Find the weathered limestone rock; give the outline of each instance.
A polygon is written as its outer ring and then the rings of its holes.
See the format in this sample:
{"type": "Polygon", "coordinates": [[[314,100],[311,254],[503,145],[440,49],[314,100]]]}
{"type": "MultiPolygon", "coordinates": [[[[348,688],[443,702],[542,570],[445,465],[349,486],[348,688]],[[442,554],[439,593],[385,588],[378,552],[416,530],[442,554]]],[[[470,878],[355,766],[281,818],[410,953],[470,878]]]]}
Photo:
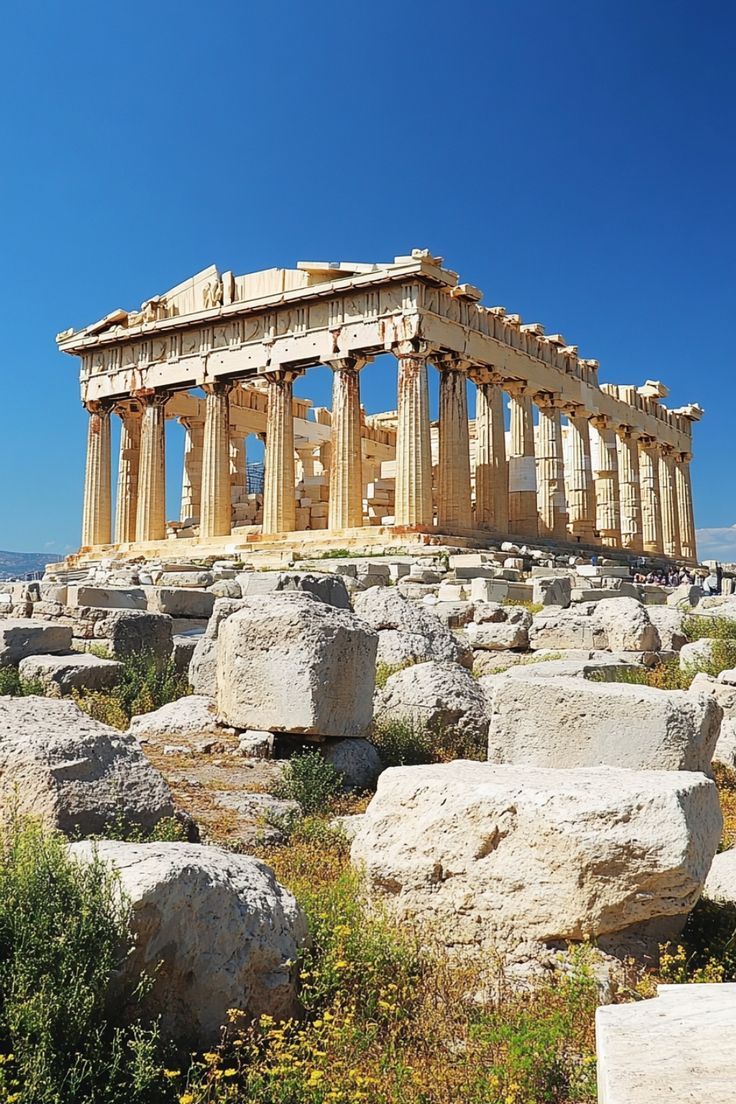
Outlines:
{"type": "Polygon", "coordinates": [[[660,637],[660,646],[662,650],[673,651],[678,651],[688,642],[683,630],[683,615],[681,611],[665,605],[659,606],[647,606],[647,611],[651,622],[656,627],[660,637]]]}
{"type": "Polygon", "coordinates": [[[237,727],[320,735],[341,738],[362,736],[371,721],[378,635],[352,613],[322,603],[306,593],[286,592],[243,599],[241,607],[220,625],[218,638],[217,679],[218,712],[224,721],[237,727]]]}
{"type": "Polygon", "coordinates": [[[190,695],[171,702],[152,712],[134,716],[131,720],[128,732],[138,740],[158,743],[184,739],[188,743],[203,736],[234,735],[234,729],[218,725],[214,701],[207,697],[199,695],[190,695]]]}
{"type": "Polygon", "coordinates": [[[19,664],[26,656],[64,653],[71,649],[72,637],[72,628],[63,625],[43,622],[30,619],[8,619],[0,620],[0,667],[19,664]]]}
{"type": "Polygon", "coordinates": [[[714,652],[718,643],[714,638],[704,637],[693,642],[684,644],[681,648],[679,654],[679,664],[681,669],[696,668],[709,665],[715,658],[714,652]]]}
{"type": "Polygon", "coordinates": [[[713,755],[713,761],[721,764],[732,770],[736,769],[736,720],[724,717],[722,721],[718,738],[713,755]]]}
{"type": "Polygon", "coordinates": [[[713,696],[723,711],[724,718],[736,719],[736,687],[722,680],[720,675],[716,678],[703,672],[697,672],[691,683],[689,689],[691,693],[705,693],[713,696]]]}
{"type": "Polygon", "coordinates": [[[350,739],[348,740],[327,740],[320,749],[324,758],[331,763],[342,776],[344,789],[363,791],[373,789],[383,768],[383,764],[377,750],[367,739],[350,739]]]}
{"type": "Polygon", "coordinates": [[[592,614],[594,608],[592,603],[580,604],[568,609],[551,608],[543,612],[534,614],[529,634],[529,644],[534,650],[544,648],[556,650],[575,649],[598,649],[607,647],[606,637],[599,623],[593,621],[592,614]]]}
{"type": "Polygon", "coordinates": [[[146,595],[142,588],[106,587],[79,584],[68,586],[65,604],[70,607],[92,607],[96,608],[146,610],[146,595]]]}
{"type": "Polygon", "coordinates": [[[709,899],[736,904],[736,848],[731,848],[715,855],[707,877],[703,893],[709,899]]]}
{"type": "Polygon", "coordinates": [[[684,584],[674,589],[672,593],[667,596],[666,602],[667,606],[686,610],[690,607],[695,607],[699,602],[703,595],[703,591],[702,587],[689,584],[684,584]]]}
{"type": "Polygon", "coordinates": [[[172,659],[175,670],[179,673],[183,674],[187,673],[192,659],[197,642],[203,634],[199,632],[194,632],[176,633],[172,639],[172,659]]]}
{"type": "Polygon", "coordinates": [[[106,618],[95,623],[95,636],[108,642],[113,655],[120,658],[148,652],[161,660],[168,659],[171,654],[173,645],[172,622],[168,615],[132,610],[111,610],[106,618]]]}
{"type": "Polygon", "coordinates": [[[197,640],[189,667],[189,680],[195,694],[205,695],[213,699],[217,697],[217,643],[220,627],[225,620],[243,606],[243,599],[224,599],[215,600],[212,614],[203,635],[197,640]]]}
{"type": "Polygon", "coordinates": [[[589,679],[594,676],[597,681],[615,682],[619,673],[636,669],[637,665],[619,660],[612,655],[610,657],[579,660],[571,659],[550,660],[531,663],[523,663],[508,670],[505,676],[524,679],[570,677],[589,679]]]}
{"type": "Polygon", "coordinates": [[[19,672],[22,678],[28,680],[40,680],[46,687],[56,686],[62,694],[69,694],[75,689],[103,690],[112,688],[119,680],[123,667],[121,663],[108,659],[98,657],[92,654],[74,652],[68,655],[50,655],[28,656],[19,663],[19,672]]]}
{"type": "Polygon", "coordinates": [[[493,688],[488,757],[491,762],[557,768],[576,768],[606,765],[639,770],[708,771],[723,714],[712,696],[677,691],[662,691],[641,685],[591,682],[578,678],[529,678],[498,677],[493,688]]]}
{"type": "Polygon", "coordinates": [[[172,817],[175,812],[173,801],[164,779],[148,762],[134,738],[93,720],[70,701],[35,697],[0,698],[0,804],[38,818],[45,824],[68,834],[90,835],[103,833],[107,825],[119,820],[129,827],[137,826],[148,832],[163,818],[172,817]]]}
{"type": "Polygon", "coordinates": [[[592,616],[594,626],[598,627],[605,636],[607,647],[613,651],[658,651],[660,647],[660,638],[656,628],[651,622],[648,609],[636,599],[623,597],[612,599],[605,599],[595,604],[592,616]]]}
{"type": "Polygon", "coordinates": [[[80,861],[89,861],[95,854],[118,872],[121,890],[130,902],[133,950],[123,961],[121,974],[115,976],[113,1000],[127,997],[143,972],[153,979],[152,989],[145,997],[145,1015],[160,1016],[163,1036],[177,1042],[199,1048],[217,1043],[229,1009],[239,1009],[250,1018],[268,1014],[278,1020],[297,1013],[296,965],[299,950],[307,938],[306,920],[292,895],[277,882],[272,870],[261,861],[215,848],[178,843],[134,844],[103,840],[96,844],[85,842],[72,844],[69,851],[80,861]]]}
{"type": "Polygon", "coordinates": [[[240,584],[236,578],[219,578],[207,589],[216,599],[221,597],[238,599],[242,597],[242,592],[240,584]]]}
{"type": "Polygon", "coordinates": [[[541,576],[532,578],[533,586],[532,599],[534,603],[546,606],[553,606],[567,608],[571,603],[572,579],[568,576],[561,576],[545,577],[541,576]]]}
{"type": "Polygon", "coordinates": [[[649,1104],[666,1099],[671,1104],[733,1104],[733,1070],[736,1063],[736,983],[659,985],[656,999],[598,1007],[596,1017],[598,1104],[649,1104]]]}
{"type": "Polygon", "coordinates": [[[156,580],[156,585],[165,588],[205,588],[211,586],[214,581],[214,575],[209,571],[183,570],[174,571],[170,569],[161,573],[156,580]]]}
{"type": "Polygon", "coordinates": [[[298,572],[252,572],[239,575],[238,579],[243,597],[286,591],[297,591],[308,592],[321,601],[340,609],[350,609],[350,599],[343,576],[333,572],[327,572],[323,574],[298,572]]]}
{"type": "Polygon", "coordinates": [[[183,587],[156,587],[150,588],[148,600],[150,610],[178,618],[201,618],[208,619],[211,615],[215,599],[215,595],[208,590],[200,590],[183,587]]]}
{"type": "Polygon", "coordinates": [[[532,616],[522,607],[505,607],[490,603],[486,605],[480,603],[475,609],[473,621],[466,626],[467,639],[473,649],[500,651],[512,649],[527,649],[529,641],[528,632],[532,622],[532,616]]]}
{"type": "Polygon", "coordinates": [[[722,821],[715,784],[701,774],[667,771],[638,771],[602,768],[569,771],[457,761],[450,764],[388,769],[380,776],[377,793],[358,827],[351,851],[353,863],[365,869],[369,888],[401,921],[413,922],[450,948],[480,947],[511,955],[530,954],[529,945],[604,936],[656,919],[671,918],[674,930],[697,901],[719,841],[722,821]]]}
{"type": "Polygon", "coordinates": [[[430,731],[439,735],[446,732],[452,733],[476,746],[482,747],[488,732],[489,706],[478,680],[459,664],[427,662],[409,667],[389,677],[383,690],[376,695],[376,721],[404,720],[417,727],[425,727],[430,731]]]}
{"type": "Polygon", "coordinates": [[[472,652],[455,637],[432,613],[402,597],[394,587],[377,587],[355,596],[355,613],[378,633],[378,660],[390,664],[395,664],[413,661],[420,663],[430,660],[461,663],[466,666],[472,665],[472,652]]]}

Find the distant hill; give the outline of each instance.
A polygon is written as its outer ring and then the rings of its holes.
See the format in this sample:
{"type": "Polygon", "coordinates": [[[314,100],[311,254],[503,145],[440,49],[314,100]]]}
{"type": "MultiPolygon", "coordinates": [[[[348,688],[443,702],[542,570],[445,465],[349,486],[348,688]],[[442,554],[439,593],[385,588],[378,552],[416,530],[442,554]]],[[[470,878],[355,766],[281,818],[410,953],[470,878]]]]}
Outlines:
{"type": "Polygon", "coordinates": [[[52,552],[38,553],[28,553],[0,551],[0,580],[5,580],[24,577],[25,575],[44,571],[46,564],[63,558],[61,556],[52,552]]]}

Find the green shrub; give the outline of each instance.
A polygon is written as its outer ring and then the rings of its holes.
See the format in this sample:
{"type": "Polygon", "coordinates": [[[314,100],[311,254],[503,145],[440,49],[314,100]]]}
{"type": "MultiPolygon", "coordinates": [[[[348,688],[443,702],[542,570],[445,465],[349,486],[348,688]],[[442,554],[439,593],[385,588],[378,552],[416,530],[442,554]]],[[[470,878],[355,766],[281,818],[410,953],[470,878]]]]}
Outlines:
{"type": "Polygon", "coordinates": [[[705,638],[709,638],[736,642],[736,620],[727,617],[694,615],[683,618],[683,632],[690,642],[705,638]]]}
{"type": "Polygon", "coordinates": [[[44,696],[46,692],[45,684],[39,679],[24,679],[20,676],[18,668],[14,666],[0,668],[0,696],[44,696]]]}
{"type": "Polygon", "coordinates": [[[415,665],[415,660],[411,658],[398,663],[392,664],[383,661],[379,661],[376,666],[375,684],[378,689],[384,689],[389,678],[403,670],[415,665]]]}
{"type": "Polygon", "coordinates": [[[144,652],[125,658],[118,686],[109,691],[74,691],[73,697],[78,706],[95,719],[120,729],[126,729],[133,715],[150,712],[189,693],[189,686],[186,676],[177,672],[172,659],[163,662],[151,652],[144,652]]]}
{"type": "Polygon", "coordinates": [[[108,983],[129,943],[128,908],[119,891],[116,878],[98,860],[79,864],[69,858],[66,842],[60,835],[47,833],[32,821],[14,820],[0,838],[0,1054],[0,1099],[30,1104],[152,1104],[172,1098],[160,1062],[157,1031],[137,1023],[124,1027],[106,1017],[116,1011],[107,1007],[108,983]]]}
{"type": "Polygon", "coordinates": [[[278,787],[278,795],[297,802],[304,816],[313,816],[326,813],[330,811],[342,789],[342,779],[336,768],[317,751],[306,751],[292,757],[285,765],[281,781],[278,787]]]}
{"type": "Polygon", "coordinates": [[[435,762],[437,758],[432,737],[426,726],[415,724],[406,719],[387,719],[374,721],[370,739],[377,749],[385,766],[390,767],[394,766],[417,765],[435,762]]]}

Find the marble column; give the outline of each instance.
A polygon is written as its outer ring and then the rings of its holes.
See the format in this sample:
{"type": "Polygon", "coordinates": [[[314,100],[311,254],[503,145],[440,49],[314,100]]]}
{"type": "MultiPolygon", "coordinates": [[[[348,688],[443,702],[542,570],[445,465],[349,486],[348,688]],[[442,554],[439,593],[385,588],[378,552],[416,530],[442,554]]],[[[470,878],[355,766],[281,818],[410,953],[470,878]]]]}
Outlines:
{"type": "Polygon", "coordinates": [[[437,526],[443,532],[471,529],[472,522],[469,435],[467,393],[467,364],[456,357],[439,358],[436,362],[439,373],[439,449],[437,503],[437,526]]]}
{"type": "Polygon", "coordinates": [[[90,402],[85,405],[89,415],[88,425],[82,530],[82,547],[87,548],[111,544],[111,476],[110,423],[111,405],[99,402],[90,402]]]}
{"type": "Polygon", "coordinates": [[[617,438],[607,416],[597,415],[590,419],[592,440],[595,446],[592,450],[593,460],[593,472],[596,506],[596,528],[601,542],[604,546],[618,548],[621,544],[620,496],[619,484],[617,438]]]}
{"type": "Polygon", "coordinates": [[[690,469],[691,455],[687,453],[677,453],[675,461],[675,482],[679,531],[682,557],[693,561],[697,559],[695,528],[690,469]]]}
{"type": "Polygon", "coordinates": [[[477,527],[486,528],[506,535],[508,528],[508,474],[503,407],[503,392],[500,384],[503,378],[483,369],[474,369],[471,374],[476,383],[476,416],[475,523],[477,527]]]}
{"type": "Polygon", "coordinates": [[[115,544],[121,544],[135,542],[141,427],[141,408],[136,402],[118,404],[115,409],[121,420],[115,525],[115,544]]]}
{"type": "Polygon", "coordinates": [[[193,520],[199,525],[201,510],[202,463],[204,436],[204,418],[185,417],[178,419],[185,430],[185,438],[180,515],[180,520],[184,522],[193,520]]]}
{"type": "Polygon", "coordinates": [[[267,374],[268,388],[267,423],[265,464],[263,521],[262,534],[275,534],[294,531],[296,526],[294,429],[293,422],[293,381],[298,373],[286,370],[267,374]]]}
{"type": "Polygon", "coordinates": [[[349,357],[328,362],[333,372],[331,439],[331,468],[329,488],[328,529],[333,530],[361,527],[363,520],[363,496],[360,388],[359,373],[365,362],[349,357]]]}
{"type": "Polygon", "coordinates": [[[538,536],[536,467],[532,401],[525,384],[518,381],[507,381],[505,389],[509,396],[510,413],[509,488],[508,500],[509,530],[513,535],[538,536]]]}
{"type": "Polygon", "coordinates": [[[143,542],[166,539],[165,497],[165,405],[169,394],[165,392],[152,392],[140,398],[143,411],[141,427],[138,493],[136,520],[136,542],[143,542]]]}
{"type": "Polygon", "coordinates": [[[681,554],[677,503],[675,481],[675,454],[672,447],[660,444],[659,479],[662,526],[662,542],[664,555],[673,558],[679,558],[681,554]]]}
{"type": "Polygon", "coordinates": [[[398,365],[398,409],[396,455],[395,522],[396,527],[431,528],[433,524],[432,481],[432,464],[427,374],[427,353],[400,347],[397,353],[398,365]]]}
{"type": "Polygon", "coordinates": [[[200,525],[200,539],[204,539],[231,534],[230,432],[229,399],[232,384],[223,382],[204,384],[205,397],[205,417],[202,465],[202,491],[200,525]]]}
{"type": "Polygon", "coordinates": [[[536,445],[537,493],[539,536],[567,540],[567,521],[568,521],[560,406],[560,397],[547,392],[535,394],[534,399],[539,411],[539,420],[536,445]]]}
{"type": "Polygon", "coordinates": [[[660,493],[659,453],[655,438],[644,436],[639,439],[639,454],[642,520],[643,550],[648,554],[663,554],[663,541],[660,493]]]}
{"type": "Polygon", "coordinates": [[[620,500],[621,548],[640,554],[643,550],[638,446],[636,435],[629,426],[616,427],[620,500]]]}
{"type": "Polygon", "coordinates": [[[569,462],[566,466],[565,475],[569,518],[568,523],[568,530],[573,537],[589,543],[595,541],[596,511],[596,502],[592,471],[590,444],[589,414],[580,407],[567,407],[567,414],[569,422],[569,462]]]}

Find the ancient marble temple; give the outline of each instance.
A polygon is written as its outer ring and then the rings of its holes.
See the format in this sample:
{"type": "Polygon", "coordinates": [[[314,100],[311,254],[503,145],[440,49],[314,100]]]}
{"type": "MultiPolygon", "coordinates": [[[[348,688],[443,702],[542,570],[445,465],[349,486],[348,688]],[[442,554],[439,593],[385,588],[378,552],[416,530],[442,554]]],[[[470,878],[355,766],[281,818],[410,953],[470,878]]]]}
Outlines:
{"type": "Polygon", "coordinates": [[[576,346],[500,306],[481,306],[482,295],[424,249],[385,264],[311,263],[239,276],[212,267],[133,311],[116,310],[91,326],[57,335],[60,350],[80,358],[81,398],[89,416],[81,551],[94,555],[104,551],[180,555],[295,542],[317,547],[451,537],[474,543],[497,536],[596,546],[694,561],[696,555],[691,486],[692,426],[703,414],[696,404],[670,410],[663,403],[668,389],[650,380],[642,386],[599,384],[597,360],[581,359],[576,346]],[[178,419],[185,429],[180,516],[175,521],[166,517],[166,419],[178,419]],[[361,377],[379,370],[388,390],[385,353],[394,357],[396,410],[370,416],[361,407],[361,377]],[[294,394],[294,381],[320,364],[332,370],[332,409],[318,409],[294,394]],[[263,486],[254,488],[247,479],[247,439],[251,434],[265,442],[263,486]],[[120,418],[120,441],[114,510],[110,422],[120,418]],[[429,371],[439,373],[439,420],[430,422],[429,371]],[[475,390],[475,418],[469,421],[468,392],[475,390]]]}

